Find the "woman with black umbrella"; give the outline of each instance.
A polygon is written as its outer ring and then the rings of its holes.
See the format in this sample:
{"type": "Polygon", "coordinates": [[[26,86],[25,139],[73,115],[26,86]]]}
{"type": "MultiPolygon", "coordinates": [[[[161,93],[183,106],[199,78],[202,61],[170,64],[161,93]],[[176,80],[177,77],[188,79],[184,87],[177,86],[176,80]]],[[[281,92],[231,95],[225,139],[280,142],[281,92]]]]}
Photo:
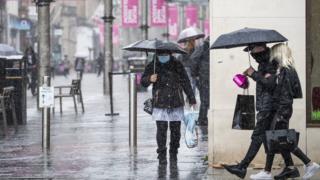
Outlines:
{"type": "Polygon", "coordinates": [[[170,53],[164,51],[156,53],[158,54],[154,56],[154,60],[148,64],[142,76],[141,83],[145,88],[152,84],[153,86],[152,92],[153,98],[153,107],[152,118],[156,121],[157,129],[157,134],[156,136],[158,148],[157,149],[159,164],[163,165],[167,163],[167,157],[166,159],[167,150],[166,146],[168,123],[170,128],[170,161],[172,163],[177,163],[177,156],[181,134],[180,132],[181,122],[184,116],[184,105],[183,90],[186,94],[190,105],[196,104],[196,100],[187,74],[182,64],[175,59],[170,53]]]}

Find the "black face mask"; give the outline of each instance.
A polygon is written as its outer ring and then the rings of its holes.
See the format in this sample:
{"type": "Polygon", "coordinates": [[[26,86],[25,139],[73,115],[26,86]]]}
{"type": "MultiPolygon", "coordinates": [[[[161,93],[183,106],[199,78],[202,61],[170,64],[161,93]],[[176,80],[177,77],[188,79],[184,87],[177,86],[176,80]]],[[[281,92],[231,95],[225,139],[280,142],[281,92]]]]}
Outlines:
{"type": "Polygon", "coordinates": [[[269,61],[270,56],[270,52],[267,48],[266,50],[258,53],[251,53],[251,56],[255,59],[257,63],[260,63],[269,61]]]}

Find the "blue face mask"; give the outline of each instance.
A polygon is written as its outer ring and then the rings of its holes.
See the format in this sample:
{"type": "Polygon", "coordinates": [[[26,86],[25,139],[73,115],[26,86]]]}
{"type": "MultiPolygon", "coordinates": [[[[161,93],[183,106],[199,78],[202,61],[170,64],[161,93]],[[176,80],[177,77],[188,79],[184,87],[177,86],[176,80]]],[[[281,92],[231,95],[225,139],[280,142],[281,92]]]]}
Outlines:
{"type": "Polygon", "coordinates": [[[161,55],[163,56],[158,56],[159,62],[163,64],[168,62],[170,59],[170,55],[161,55]]]}

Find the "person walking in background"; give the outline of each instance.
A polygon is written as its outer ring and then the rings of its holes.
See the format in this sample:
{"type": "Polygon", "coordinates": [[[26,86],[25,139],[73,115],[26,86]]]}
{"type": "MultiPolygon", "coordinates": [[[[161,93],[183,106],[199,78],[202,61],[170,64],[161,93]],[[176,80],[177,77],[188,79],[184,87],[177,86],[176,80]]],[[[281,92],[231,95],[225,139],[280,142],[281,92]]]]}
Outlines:
{"type": "Polygon", "coordinates": [[[67,66],[68,56],[66,55],[64,55],[64,59],[62,60],[60,65],[61,67],[61,71],[66,79],[67,77],[68,74],[67,73],[68,70],[67,69],[68,67],[67,66]]]}
{"type": "MultiPolygon", "coordinates": [[[[292,106],[294,98],[302,98],[302,91],[300,81],[297,73],[294,66],[294,61],[291,50],[288,46],[282,43],[280,43],[273,46],[271,50],[271,57],[272,63],[277,65],[277,83],[273,95],[273,109],[275,113],[271,127],[271,129],[288,129],[290,120],[293,112],[292,106]]],[[[281,154],[284,158],[286,167],[284,168],[282,172],[274,177],[276,179],[280,179],[295,178],[300,176],[298,169],[295,167],[291,157],[290,151],[283,150],[281,154]]],[[[316,163],[312,162],[302,151],[298,146],[291,152],[296,156],[305,164],[305,173],[302,179],[309,179],[314,175],[320,170],[320,166],[316,163]]],[[[273,152],[267,154],[266,162],[265,171],[270,173],[272,167],[274,156],[273,152]]],[[[251,177],[255,178],[260,178],[259,173],[251,177]]]]}
{"type": "Polygon", "coordinates": [[[159,164],[162,165],[167,164],[167,149],[166,145],[168,124],[170,128],[170,162],[173,164],[177,163],[178,148],[180,147],[180,140],[181,134],[180,130],[182,121],[184,117],[184,105],[183,90],[186,94],[190,105],[195,105],[196,101],[188,76],[182,64],[178,61],[170,54],[166,52],[162,52],[155,56],[154,55],[153,61],[147,65],[142,76],[141,81],[142,86],[147,87],[152,84],[153,104],[154,108],[153,109],[152,117],[156,122],[157,128],[157,132],[156,136],[158,148],[157,149],[159,164]]]}
{"type": "Polygon", "coordinates": [[[75,63],[75,71],[80,74],[80,79],[82,80],[84,70],[85,66],[85,59],[83,58],[77,57],[75,63]]]}
{"type": "Polygon", "coordinates": [[[103,54],[101,53],[99,53],[99,55],[96,61],[97,71],[97,76],[99,77],[100,76],[102,71],[103,71],[104,67],[104,61],[103,54]]]}
{"type": "Polygon", "coordinates": [[[64,61],[63,59],[64,67],[64,76],[67,77],[70,73],[70,67],[71,65],[70,60],[69,60],[67,55],[64,55],[64,61]]]}
{"type": "Polygon", "coordinates": [[[207,126],[208,124],[208,117],[207,117],[209,106],[209,99],[210,101],[209,92],[209,69],[210,67],[209,62],[210,58],[209,54],[210,52],[209,45],[210,41],[208,36],[201,46],[197,47],[193,53],[190,57],[192,61],[191,72],[193,79],[196,79],[198,90],[199,88],[200,96],[200,101],[201,101],[198,121],[198,125],[203,126],[207,126]]]}
{"type": "Polygon", "coordinates": [[[28,73],[30,77],[28,81],[29,81],[29,86],[27,87],[31,89],[32,96],[33,95],[34,97],[37,93],[37,87],[38,69],[38,60],[36,54],[31,46],[26,49],[23,59],[24,57],[26,64],[27,62],[27,67],[28,73]]]}
{"type": "Polygon", "coordinates": [[[187,53],[188,51],[188,54],[182,54],[178,56],[178,60],[182,63],[185,69],[191,84],[192,89],[195,94],[196,88],[196,81],[191,75],[191,68],[193,63],[192,62],[191,56],[194,51],[196,47],[195,44],[196,44],[196,40],[195,39],[191,39],[185,42],[185,46],[184,48],[187,53]]]}
{"type": "MultiPolygon", "coordinates": [[[[241,178],[245,177],[247,172],[247,168],[258,152],[263,143],[266,153],[267,149],[265,133],[269,129],[274,115],[272,103],[272,94],[275,86],[275,82],[276,66],[269,61],[270,55],[270,49],[263,43],[261,44],[255,44],[245,48],[245,51],[251,51],[251,55],[256,61],[259,65],[258,67],[258,71],[256,71],[251,67],[245,70],[244,74],[252,78],[256,83],[256,109],[258,112],[256,117],[257,121],[251,137],[251,142],[248,150],[244,158],[239,164],[235,165],[224,165],[224,168],[229,172],[241,178]]],[[[259,177],[263,177],[266,179],[272,178],[271,174],[266,171],[262,171],[259,177]]]]}

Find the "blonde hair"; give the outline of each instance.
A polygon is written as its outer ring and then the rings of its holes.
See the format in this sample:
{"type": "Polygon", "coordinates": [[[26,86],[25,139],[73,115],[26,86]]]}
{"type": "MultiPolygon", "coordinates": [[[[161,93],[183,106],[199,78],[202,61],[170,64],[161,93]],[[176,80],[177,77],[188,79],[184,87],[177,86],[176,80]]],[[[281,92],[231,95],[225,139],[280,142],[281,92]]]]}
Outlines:
{"type": "Polygon", "coordinates": [[[278,62],[279,64],[279,68],[283,68],[281,67],[288,68],[294,68],[294,60],[292,56],[292,52],[290,48],[286,44],[282,43],[279,43],[275,45],[271,48],[270,59],[271,61],[274,60],[278,62]]]}

